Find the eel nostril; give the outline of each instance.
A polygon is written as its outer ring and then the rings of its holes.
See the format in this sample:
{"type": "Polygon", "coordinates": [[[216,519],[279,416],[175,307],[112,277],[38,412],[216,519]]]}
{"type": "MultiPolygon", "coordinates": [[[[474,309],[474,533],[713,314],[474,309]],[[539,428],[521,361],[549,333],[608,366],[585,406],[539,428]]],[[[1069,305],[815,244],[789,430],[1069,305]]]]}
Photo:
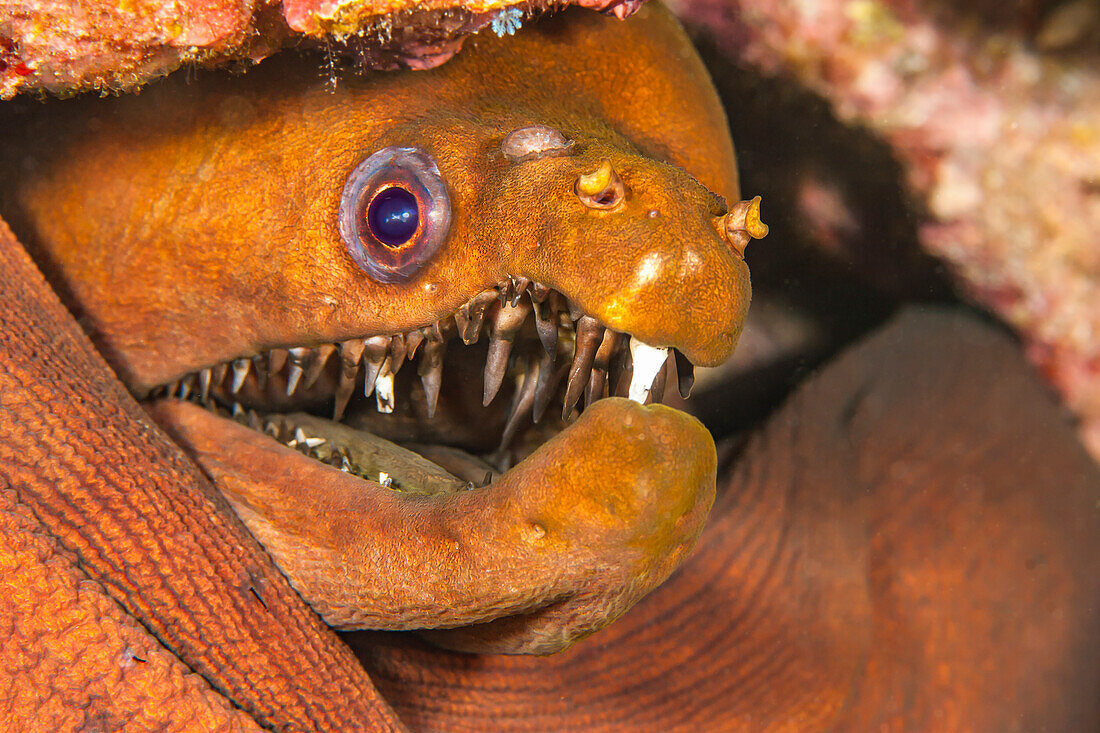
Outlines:
{"type": "Polygon", "coordinates": [[[725,216],[721,217],[717,223],[720,231],[723,236],[737,255],[743,258],[746,246],[751,239],[761,239],[768,234],[769,227],[760,220],[760,209],[761,197],[756,195],[753,199],[736,203],[725,216]]]}
{"type": "Polygon", "coordinates": [[[579,176],[575,185],[575,193],[586,207],[601,210],[608,210],[616,208],[625,199],[625,185],[608,159],[604,158],[596,171],[579,176]]]}

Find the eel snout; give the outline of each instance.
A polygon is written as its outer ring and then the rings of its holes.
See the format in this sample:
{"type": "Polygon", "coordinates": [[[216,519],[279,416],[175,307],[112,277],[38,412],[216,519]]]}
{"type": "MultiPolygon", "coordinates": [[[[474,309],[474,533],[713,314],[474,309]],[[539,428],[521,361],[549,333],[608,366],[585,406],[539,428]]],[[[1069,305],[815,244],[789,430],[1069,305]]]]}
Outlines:
{"type": "Polygon", "coordinates": [[[501,216],[508,219],[515,241],[531,243],[511,250],[510,271],[551,285],[612,330],[631,334],[652,347],[675,347],[695,364],[713,366],[727,359],[736,345],[751,296],[749,274],[742,255],[749,239],[762,237],[767,229],[759,220],[759,201],[735,202],[732,207],[682,170],[612,144],[579,145],[578,153],[517,161],[499,196],[510,204],[501,216]],[[532,212],[529,219],[515,219],[515,209],[532,212]]]}

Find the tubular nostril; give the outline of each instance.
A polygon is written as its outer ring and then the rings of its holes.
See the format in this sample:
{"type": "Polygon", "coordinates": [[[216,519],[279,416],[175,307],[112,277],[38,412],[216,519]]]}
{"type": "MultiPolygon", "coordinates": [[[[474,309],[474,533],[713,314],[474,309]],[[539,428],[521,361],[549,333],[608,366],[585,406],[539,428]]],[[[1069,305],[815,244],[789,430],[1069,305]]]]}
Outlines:
{"type": "Polygon", "coordinates": [[[746,246],[751,239],[761,239],[768,234],[769,227],[760,220],[760,209],[761,197],[757,196],[750,200],[737,202],[727,214],[719,219],[718,224],[719,230],[736,253],[743,258],[746,246]]]}
{"type": "Polygon", "coordinates": [[[604,158],[596,172],[580,175],[575,185],[575,192],[584,205],[594,209],[607,210],[616,208],[623,200],[625,196],[625,186],[609,160],[604,158]]]}

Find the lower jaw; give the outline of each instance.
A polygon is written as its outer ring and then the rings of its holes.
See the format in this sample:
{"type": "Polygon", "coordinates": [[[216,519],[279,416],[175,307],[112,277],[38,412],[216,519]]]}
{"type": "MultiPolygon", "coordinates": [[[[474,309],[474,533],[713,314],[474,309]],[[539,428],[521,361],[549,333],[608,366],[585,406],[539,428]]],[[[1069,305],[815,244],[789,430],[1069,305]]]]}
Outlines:
{"type": "Polygon", "coordinates": [[[484,487],[423,466],[439,482],[407,480],[414,467],[402,463],[399,482],[428,489],[420,491],[397,490],[319,462],[254,430],[184,401],[166,399],[150,404],[150,413],[195,459],[305,599],[332,626],[339,629],[433,630],[432,642],[464,651],[502,653],[552,653],[608,624],[665,579],[688,554],[702,528],[715,493],[715,449],[708,432],[693,417],[661,405],[644,406],[620,398],[605,398],[592,404],[571,424],[484,487]]]}

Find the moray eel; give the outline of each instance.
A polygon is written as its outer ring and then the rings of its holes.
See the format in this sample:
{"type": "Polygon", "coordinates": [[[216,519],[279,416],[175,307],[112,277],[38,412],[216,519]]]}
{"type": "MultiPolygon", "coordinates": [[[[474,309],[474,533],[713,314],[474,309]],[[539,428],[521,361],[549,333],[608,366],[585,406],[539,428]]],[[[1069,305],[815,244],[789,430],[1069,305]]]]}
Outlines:
{"type": "Polygon", "coordinates": [[[603,626],[666,578],[694,545],[714,496],[716,455],[710,436],[695,419],[658,403],[666,386],[689,387],[692,366],[723,362],[736,345],[751,295],[744,244],[765,234],[757,201],[739,202],[735,160],[722,107],[690,43],[668,11],[650,6],[625,23],[571,11],[505,40],[478,35],[455,61],[433,71],[321,78],[314,62],[291,56],[272,59],[243,75],[205,74],[193,82],[175,76],[135,97],[69,102],[26,112],[8,126],[2,213],[130,390],[201,466],[306,600],[335,628],[427,629],[434,642],[464,651],[554,652],[603,626]]]}

